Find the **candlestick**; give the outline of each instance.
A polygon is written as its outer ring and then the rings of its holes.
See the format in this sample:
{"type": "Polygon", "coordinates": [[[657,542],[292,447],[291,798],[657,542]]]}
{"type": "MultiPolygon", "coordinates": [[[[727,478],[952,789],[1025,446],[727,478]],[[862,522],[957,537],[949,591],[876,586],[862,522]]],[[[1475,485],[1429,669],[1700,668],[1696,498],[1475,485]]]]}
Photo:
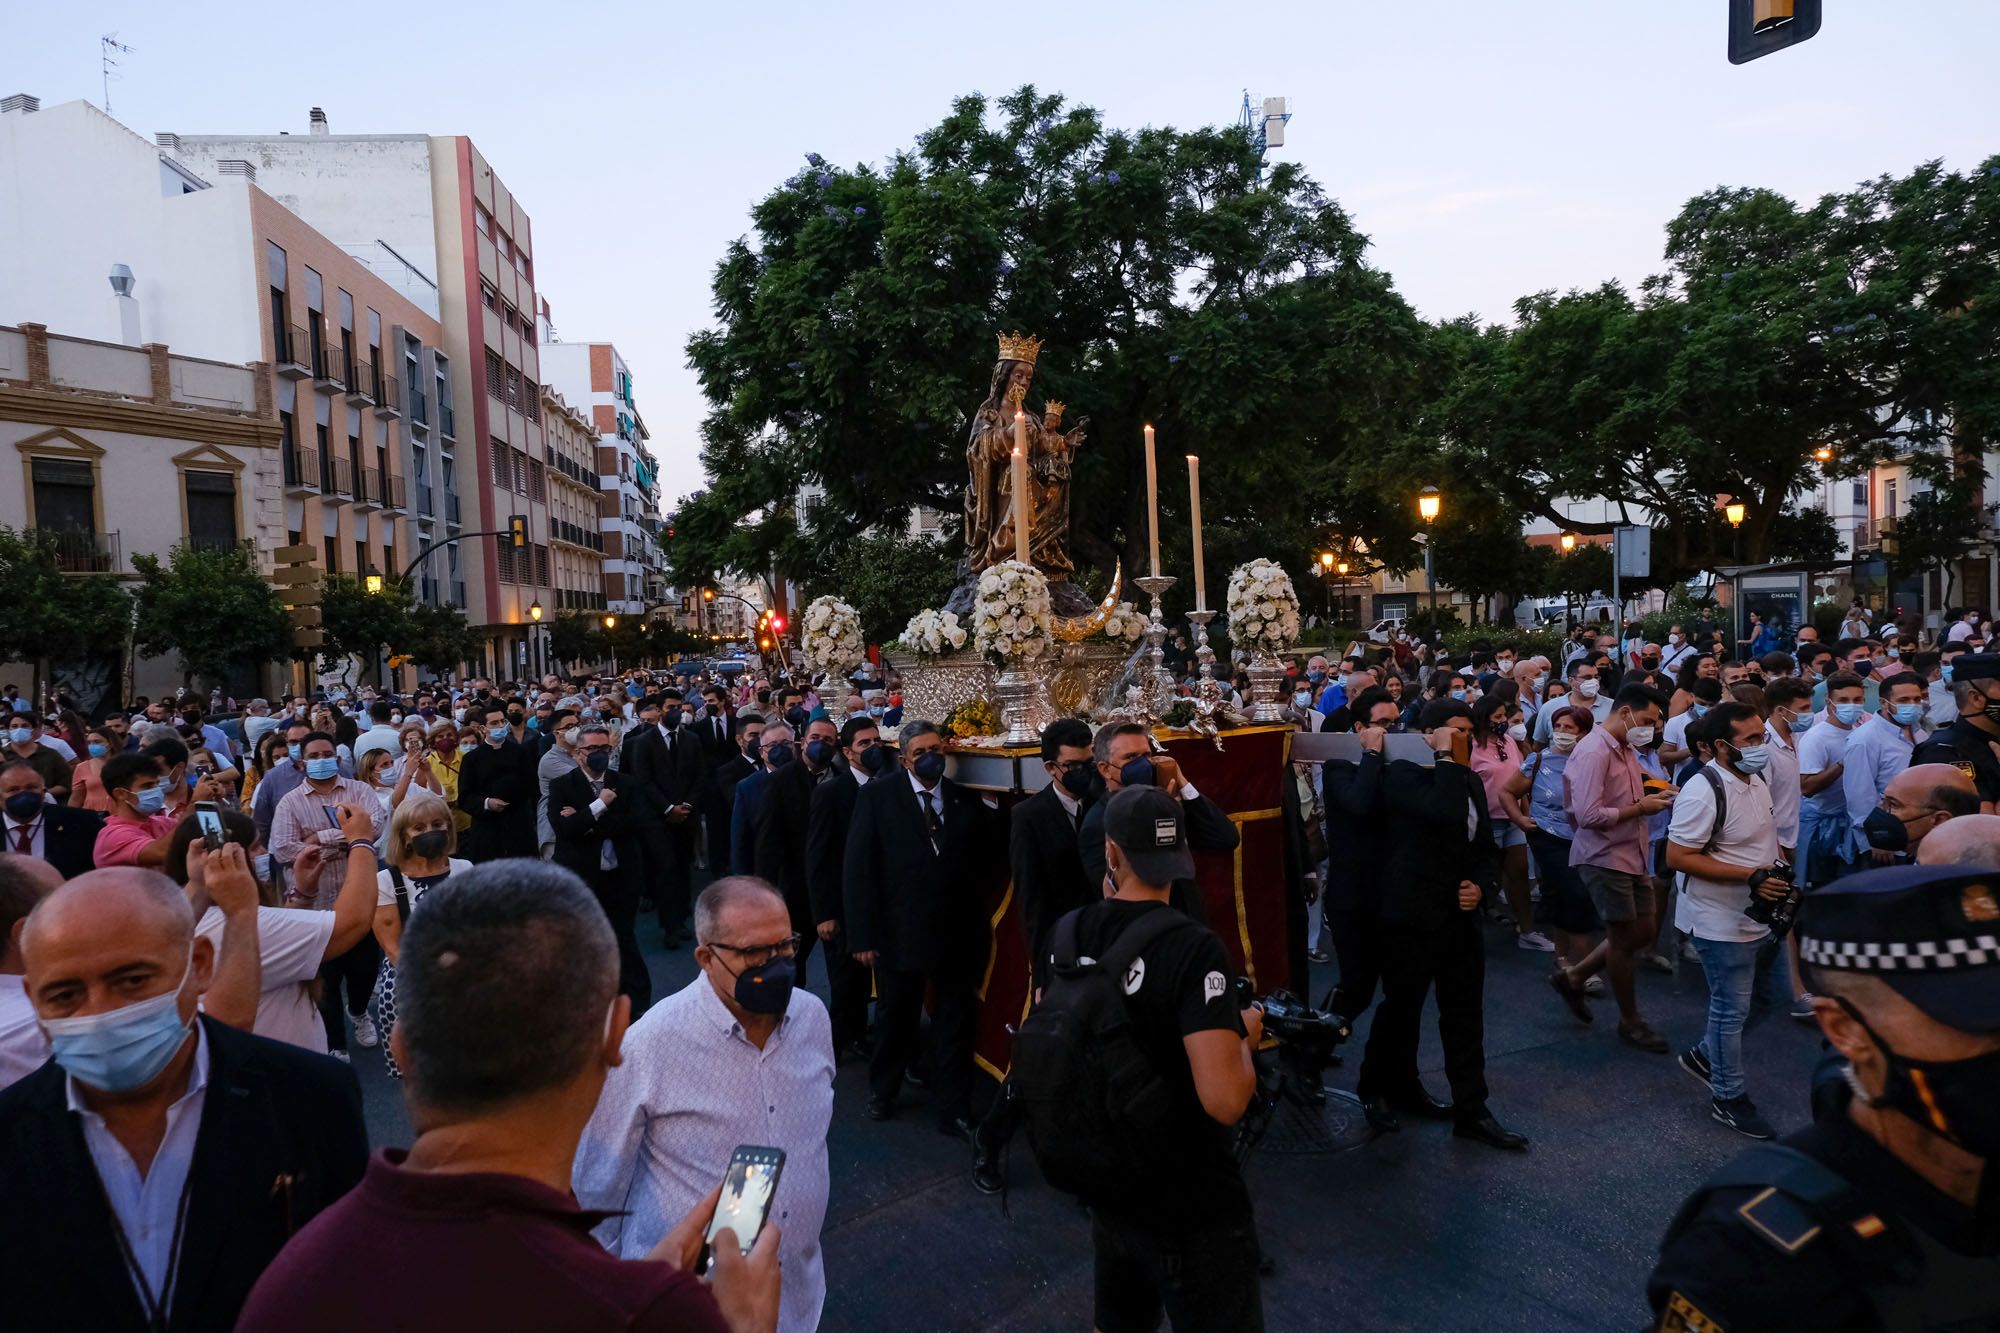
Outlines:
{"type": "Polygon", "coordinates": [[[1174,577],[1153,575],[1135,581],[1150,597],[1150,614],[1136,682],[1140,687],[1140,702],[1147,722],[1157,721],[1171,704],[1177,693],[1177,685],[1172,674],[1164,665],[1164,644],[1168,636],[1168,628],[1164,622],[1163,595],[1177,581],[1174,577]]]}
{"type": "Polygon", "coordinates": [[[1157,480],[1154,431],[1153,425],[1147,424],[1144,428],[1146,486],[1150,552],[1150,577],[1160,578],[1157,480]]]}
{"type": "Polygon", "coordinates": [[[1025,424],[1025,410],[1016,410],[1016,441],[1012,455],[1012,484],[1014,495],[1015,559],[1023,563],[1029,563],[1030,497],[1028,493],[1025,424]]]}
{"type": "Polygon", "coordinates": [[[1200,611],[1207,610],[1205,595],[1205,580],[1200,493],[1198,473],[1198,457],[1191,454],[1187,456],[1190,491],[1190,508],[1193,542],[1194,585],[1196,609],[1200,611]]]}

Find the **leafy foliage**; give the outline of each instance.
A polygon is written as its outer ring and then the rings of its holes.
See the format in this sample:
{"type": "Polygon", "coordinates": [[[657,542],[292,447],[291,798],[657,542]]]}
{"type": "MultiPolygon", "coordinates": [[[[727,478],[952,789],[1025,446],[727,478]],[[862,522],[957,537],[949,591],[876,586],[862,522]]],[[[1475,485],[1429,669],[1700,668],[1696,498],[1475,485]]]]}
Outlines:
{"type": "Polygon", "coordinates": [[[897,635],[918,612],[943,606],[956,581],[955,555],[936,539],[874,534],[842,544],[833,562],[804,585],[805,601],[824,593],[836,593],[859,612],[865,636],[871,642],[883,642],[897,635]]]}
{"type": "Polygon", "coordinates": [[[65,574],[59,565],[55,540],[48,534],[0,527],[0,660],[34,663],[39,677],[47,663],[122,653],[131,618],[131,597],[115,579],[65,574]]]}
{"type": "Polygon", "coordinates": [[[222,681],[238,668],[256,668],[291,655],[291,625],[278,595],[257,572],[249,543],[226,547],[174,547],[164,562],[151,555],[133,555],[131,561],[141,580],[136,593],[135,642],[140,652],[157,655],[174,654],[183,673],[192,680],[222,681]]]}
{"type": "Polygon", "coordinates": [[[404,642],[414,597],[414,587],[406,580],[384,579],[381,592],[369,593],[361,577],[330,571],[321,577],[321,627],[325,639],[319,651],[323,671],[337,670],[345,680],[357,661],[366,668],[389,646],[407,650],[404,642]]]}
{"type": "Polygon", "coordinates": [[[452,606],[419,604],[409,608],[396,635],[389,641],[397,651],[408,654],[426,671],[440,675],[457,669],[465,662],[479,660],[485,647],[483,637],[467,620],[462,611],[452,606]]]}
{"type": "Polygon", "coordinates": [[[599,617],[572,612],[558,614],[546,627],[549,655],[552,661],[564,664],[594,659],[601,655],[601,625],[599,617]]]}

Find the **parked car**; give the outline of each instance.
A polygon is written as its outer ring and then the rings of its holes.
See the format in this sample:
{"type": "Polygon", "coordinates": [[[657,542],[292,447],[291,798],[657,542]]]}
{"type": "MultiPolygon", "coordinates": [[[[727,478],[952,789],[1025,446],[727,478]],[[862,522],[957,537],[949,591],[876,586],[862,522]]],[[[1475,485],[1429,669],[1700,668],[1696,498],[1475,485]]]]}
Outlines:
{"type": "Polygon", "coordinates": [[[1377,622],[1368,632],[1367,638],[1372,642],[1384,643],[1392,641],[1397,633],[1403,630],[1405,623],[1405,617],[1397,616],[1385,618],[1377,622]]]}

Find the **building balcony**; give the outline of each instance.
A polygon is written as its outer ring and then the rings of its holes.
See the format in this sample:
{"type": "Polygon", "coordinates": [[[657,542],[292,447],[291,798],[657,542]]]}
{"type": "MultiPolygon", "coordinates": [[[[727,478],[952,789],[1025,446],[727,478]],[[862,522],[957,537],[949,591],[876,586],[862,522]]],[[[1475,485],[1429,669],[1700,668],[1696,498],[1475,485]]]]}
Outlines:
{"type": "Polygon", "coordinates": [[[313,341],[311,353],[312,361],[312,376],[318,391],[330,394],[339,391],[345,384],[345,371],[341,349],[328,345],[323,339],[313,341]]]}
{"type": "Polygon", "coordinates": [[[461,514],[460,497],[455,494],[446,494],[446,520],[452,526],[456,527],[461,525],[461,514]]]}
{"type": "Polygon", "coordinates": [[[468,605],[466,586],[464,580],[452,580],[449,585],[450,593],[450,604],[464,610],[468,605]]]}
{"type": "Polygon", "coordinates": [[[378,509],[382,507],[383,496],[378,489],[380,482],[380,474],[362,464],[353,468],[354,480],[354,498],[357,509],[378,509]]]}
{"type": "Polygon", "coordinates": [[[377,376],[373,365],[366,361],[356,361],[346,369],[345,388],[348,401],[359,406],[373,403],[377,376]]]}
{"type": "Polygon", "coordinates": [[[33,529],[33,536],[48,546],[60,571],[66,574],[114,574],[120,572],[121,559],[120,536],[118,532],[103,533],[73,528],[69,529],[33,529]]]}
{"type": "Polygon", "coordinates": [[[371,491],[375,492],[382,507],[391,511],[402,511],[406,510],[405,497],[405,478],[378,470],[374,472],[370,483],[371,491]]]}
{"type": "Polygon", "coordinates": [[[438,407],[439,429],[442,436],[448,440],[455,440],[455,421],[454,410],[450,404],[440,403],[438,407]]]}
{"type": "Polygon", "coordinates": [[[406,399],[408,415],[413,428],[428,434],[431,421],[429,400],[421,389],[413,385],[407,389],[406,399]]]}
{"type": "Polygon", "coordinates": [[[379,417],[392,418],[402,415],[401,381],[394,375],[385,373],[377,366],[372,372],[371,396],[375,412],[379,417]]]}
{"type": "Polygon", "coordinates": [[[310,343],[304,327],[273,328],[275,367],[278,374],[289,379],[303,379],[311,374],[310,343]]]}
{"type": "Polygon", "coordinates": [[[321,488],[321,461],[318,449],[301,446],[287,446],[283,451],[283,484],[287,494],[313,494],[321,488]]]}
{"type": "Polygon", "coordinates": [[[321,491],[323,499],[331,500],[350,498],[354,495],[354,468],[349,459],[328,454],[321,459],[321,491]]]}
{"type": "Polygon", "coordinates": [[[435,514],[432,488],[427,481],[419,481],[413,484],[417,516],[422,519],[431,519],[435,514]]]}

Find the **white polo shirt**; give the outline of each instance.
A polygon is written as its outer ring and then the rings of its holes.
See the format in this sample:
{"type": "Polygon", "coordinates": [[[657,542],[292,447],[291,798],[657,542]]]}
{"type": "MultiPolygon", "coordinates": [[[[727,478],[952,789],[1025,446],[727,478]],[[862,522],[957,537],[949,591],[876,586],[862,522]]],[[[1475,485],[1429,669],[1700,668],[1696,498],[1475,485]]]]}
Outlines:
{"type": "MultiPolygon", "coordinates": [[[[1721,776],[1726,795],[1725,823],[1711,855],[1717,861],[1746,868],[1767,867],[1778,861],[1779,845],[1771,788],[1762,776],[1746,779],[1729,768],[1710,762],[1704,770],[1721,776]]],[[[1754,942],[1769,936],[1769,929],[1744,915],[1752,890],[1743,882],[1725,883],[1684,872],[1676,909],[1675,927],[1698,938],[1728,942],[1754,942]]],[[[1667,838],[1675,845],[1700,852],[1713,835],[1716,812],[1715,788],[1706,776],[1696,775],[1683,785],[1673,807],[1667,838]]]]}

